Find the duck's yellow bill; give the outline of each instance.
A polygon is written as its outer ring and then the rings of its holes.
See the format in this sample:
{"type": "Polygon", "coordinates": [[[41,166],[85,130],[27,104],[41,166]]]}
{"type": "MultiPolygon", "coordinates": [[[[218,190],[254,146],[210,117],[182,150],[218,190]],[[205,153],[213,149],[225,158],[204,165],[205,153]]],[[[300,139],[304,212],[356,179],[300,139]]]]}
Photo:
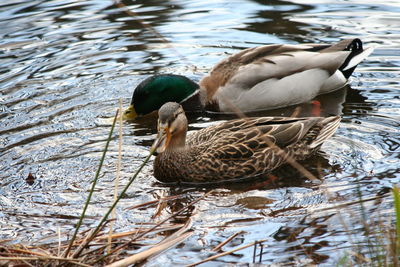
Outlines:
{"type": "Polygon", "coordinates": [[[123,116],[123,120],[132,120],[136,118],[137,116],[137,114],[133,105],[132,104],[124,111],[123,116]]]}

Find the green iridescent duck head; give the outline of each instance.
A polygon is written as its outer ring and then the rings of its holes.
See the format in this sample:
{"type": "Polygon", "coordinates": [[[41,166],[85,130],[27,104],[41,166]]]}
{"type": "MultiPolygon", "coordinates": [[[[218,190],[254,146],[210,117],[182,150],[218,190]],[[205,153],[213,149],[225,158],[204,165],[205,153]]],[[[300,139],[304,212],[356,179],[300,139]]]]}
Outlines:
{"type": "Polygon", "coordinates": [[[158,75],[152,76],[142,81],[136,88],[133,94],[130,106],[124,111],[124,119],[131,120],[139,116],[145,115],[157,110],[164,104],[168,102],[175,102],[179,103],[181,102],[193,94],[200,86],[185,76],[170,74],[162,74],[158,75]]]}

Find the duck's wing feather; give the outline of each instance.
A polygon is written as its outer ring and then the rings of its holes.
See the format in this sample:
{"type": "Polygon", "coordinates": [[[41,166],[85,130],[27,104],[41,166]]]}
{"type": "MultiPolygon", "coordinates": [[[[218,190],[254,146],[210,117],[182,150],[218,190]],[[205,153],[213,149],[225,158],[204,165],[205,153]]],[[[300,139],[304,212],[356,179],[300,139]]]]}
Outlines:
{"type": "Polygon", "coordinates": [[[237,119],[217,124],[206,128],[201,129],[188,135],[186,141],[187,145],[198,145],[227,135],[241,133],[247,131],[247,129],[252,128],[251,130],[258,129],[254,127],[260,127],[264,132],[268,131],[268,127],[275,128],[283,129],[284,124],[289,124],[299,120],[295,118],[275,117],[259,117],[255,118],[237,119]],[[277,127],[280,124],[281,128],[277,127]]]}
{"type": "Polygon", "coordinates": [[[340,117],[318,118],[263,118],[243,120],[236,120],[224,123],[212,127],[215,131],[219,130],[224,133],[218,136],[218,132],[214,132],[214,136],[208,134],[208,140],[204,139],[202,143],[193,146],[192,155],[196,162],[196,166],[190,169],[190,176],[197,182],[206,182],[205,178],[213,180],[235,179],[257,175],[268,172],[278,167],[284,163],[289,156],[295,159],[302,159],[315,152],[325,140],[333,134],[339,125],[340,117]],[[218,178],[212,176],[218,174],[218,178]]]}
{"type": "Polygon", "coordinates": [[[336,129],[340,121],[339,117],[320,118],[320,117],[297,118],[283,117],[259,117],[255,118],[250,118],[231,120],[211,126],[189,134],[186,141],[189,146],[203,145],[210,142],[210,148],[213,149],[224,145],[237,144],[243,143],[249,141],[260,140],[260,142],[267,140],[280,147],[285,147],[302,139],[309,132],[310,128],[318,124],[321,129],[325,128],[314,141],[316,147],[321,144],[325,140],[331,136],[336,129]]]}

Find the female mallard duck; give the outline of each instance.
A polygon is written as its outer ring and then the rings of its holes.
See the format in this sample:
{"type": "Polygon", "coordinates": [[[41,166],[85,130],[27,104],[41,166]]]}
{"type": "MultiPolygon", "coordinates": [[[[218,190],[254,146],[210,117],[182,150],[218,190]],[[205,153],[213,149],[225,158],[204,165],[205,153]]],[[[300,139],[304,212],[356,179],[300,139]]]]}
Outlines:
{"type": "Polygon", "coordinates": [[[200,109],[217,112],[231,112],[236,108],[244,112],[272,109],[301,103],[311,100],[316,96],[336,90],[344,86],[357,65],[372,52],[372,48],[363,49],[360,39],[344,40],[332,45],[322,44],[286,45],[268,45],[246,49],[223,60],[216,65],[209,74],[200,81],[199,85],[184,76],[168,74],[158,75],[147,78],[138,85],[134,91],[130,106],[125,112],[125,119],[132,119],[139,115],[144,115],[159,109],[165,103],[171,101],[181,103],[186,110],[200,109]]]}
{"type": "Polygon", "coordinates": [[[186,136],[188,124],[183,108],[177,103],[170,102],[163,105],[159,110],[158,135],[151,149],[157,155],[154,164],[154,176],[161,182],[205,183],[216,182],[252,177],[269,172],[285,163],[288,157],[298,160],[302,160],[311,155],[319,149],[323,142],[333,134],[339,125],[340,117],[330,117],[326,118],[316,117],[305,118],[263,117],[231,120],[198,131],[186,136]]]}

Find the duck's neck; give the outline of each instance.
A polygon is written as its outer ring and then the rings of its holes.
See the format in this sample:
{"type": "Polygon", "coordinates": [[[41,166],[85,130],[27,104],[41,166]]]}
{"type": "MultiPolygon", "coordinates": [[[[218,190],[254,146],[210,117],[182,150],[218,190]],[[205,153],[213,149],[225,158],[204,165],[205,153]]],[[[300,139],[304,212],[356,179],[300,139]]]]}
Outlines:
{"type": "Polygon", "coordinates": [[[200,95],[199,90],[196,90],[196,91],[187,97],[180,103],[184,109],[185,111],[192,112],[193,112],[205,109],[204,108],[202,104],[200,99],[200,95]]]}
{"type": "Polygon", "coordinates": [[[171,139],[166,150],[167,151],[171,152],[173,151],[185,149],[186,145],[185,146],[186,135],[186,131],[174,135],[171,139]]]}

